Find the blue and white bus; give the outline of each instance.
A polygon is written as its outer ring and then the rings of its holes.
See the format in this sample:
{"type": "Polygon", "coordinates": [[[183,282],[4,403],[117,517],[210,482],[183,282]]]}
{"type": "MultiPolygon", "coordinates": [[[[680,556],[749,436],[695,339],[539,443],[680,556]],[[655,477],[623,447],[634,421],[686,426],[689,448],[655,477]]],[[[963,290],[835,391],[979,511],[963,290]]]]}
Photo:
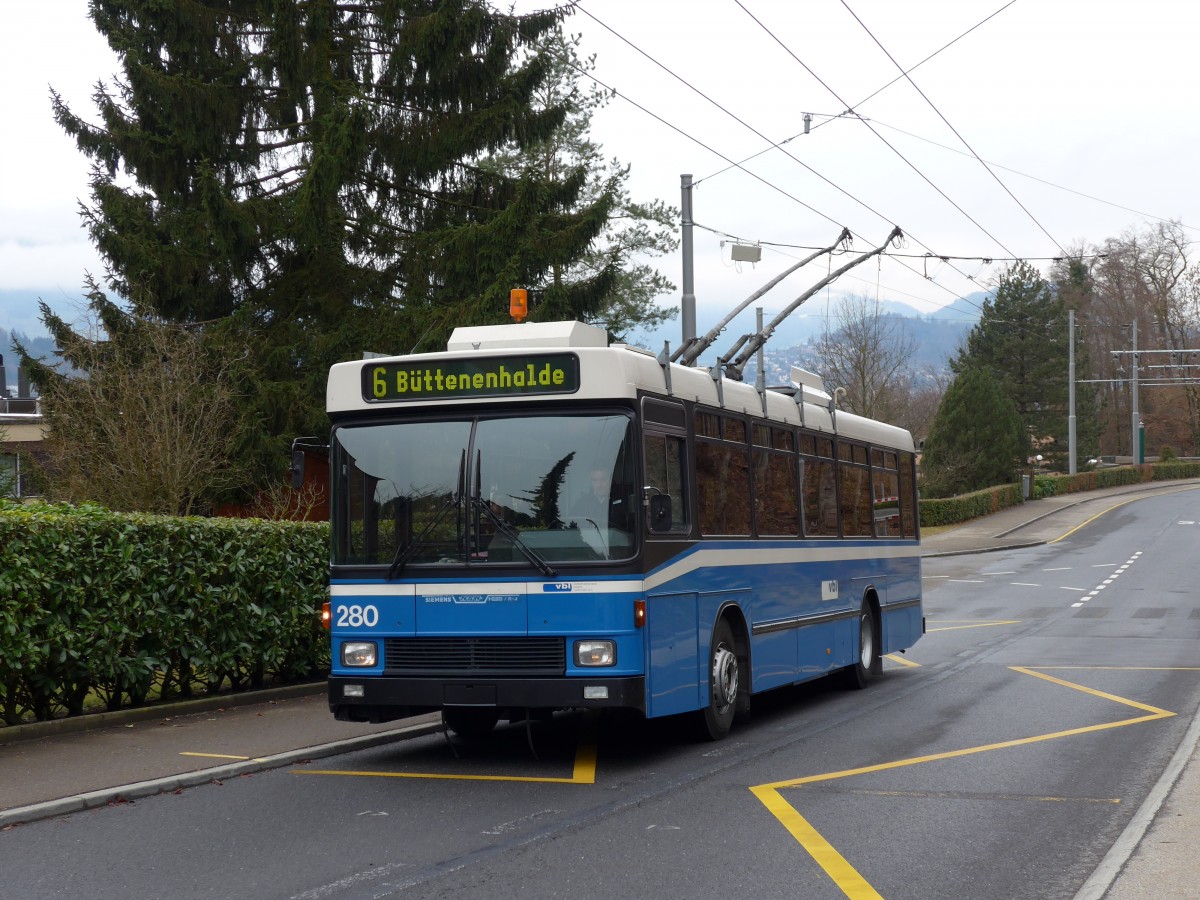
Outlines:
{"type": "Polygon", "coordinates": [[[604,329],[569,321],[458,328],[443,352],[339,363],[330,371],[332,561],[329,624],[333,641],[329,707],[339,720],[379,722],[440,709],[448,726],[464,736],[482,736],[498,723],[560,709],[625,708],[652,718],[691,712],[708,738],[722,738],[755,694],[838,672],[860,688],[881,674],[882,655],[911,647],[924,631],[913,440],[903,429],[836,410],[816,377],[794,368],[790,386],[764,391],[624,345],[608,345],[604,329]]]}

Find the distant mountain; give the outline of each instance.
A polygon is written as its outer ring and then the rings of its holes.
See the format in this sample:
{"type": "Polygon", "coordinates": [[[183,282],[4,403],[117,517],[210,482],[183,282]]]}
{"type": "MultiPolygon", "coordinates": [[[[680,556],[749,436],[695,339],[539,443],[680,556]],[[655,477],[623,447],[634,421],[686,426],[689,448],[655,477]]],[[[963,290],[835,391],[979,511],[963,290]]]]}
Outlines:
{"type": "MultiPolygon", "coordinates": [[[[898,317],[900,326],[914,338],[917,348],[912,360],[914,369],[942,369],[956,352],[968,331],[978,322],[984,300],[989,296],[986,292],[975,292],[931,313],[922,313],[910,305],[899,301],[882,299],[879,304],[880,315],[898,317]]],[[[825,316],[825,305],[822,301],[819,307],[802,307],[782,322],[775,330],[765,348],[768,364],[767,369],[785,372],[791,363],[811,366],[816,343],[828,328],[837,329],[836,306],[831,307],[828,323],[825,316]]],[[[753,312],[746,312],[730,323],[701,359],[701,363],[711,365],[719,354],[724,354],[742,335],[754,330],[753,312]]],[[[633,335],[633,341],[658,352],[666,340],[675,348],[680,342],[680,324],[676,319],[651,334],[633,335]]],[[[715,318],[705,321],[702,312],[698,311],[697,332],[702,335],[718,322],[715,318]]],[[[754,378],[755,364],[751,359],[746,369],[746,378],[754,378]]]]}
{"type": "MultiPolygon", "coordinates": [[[[898,323],[914,340],[916,347],[908,366],[918,372],[928,369],[939,371],[945,369],[950,358],[954,356],[966,335],[973,326],[972,322],[961,319],[946,321],[921,317],[911,318],[906,316],[898,318],[898,323]]],[[[785,383],[792,364],[820,372],[817,351],[818,335],[803,342],[787,346],[768,344],[764,351],[768,384],[785,383]]],[[[744,376],[748,382],[756,378],[756,363],[752,358],[747,365],[744,376]]]]}
{"type": "Polygon", "coordinates": [[[991,292],[978,291],[955,300],[945,307],[923,317],[929,320],[936,320],[949,321],[957,319],[964,319],[974,323],[979,322],[984,302],[991,296],[991,292]]]}

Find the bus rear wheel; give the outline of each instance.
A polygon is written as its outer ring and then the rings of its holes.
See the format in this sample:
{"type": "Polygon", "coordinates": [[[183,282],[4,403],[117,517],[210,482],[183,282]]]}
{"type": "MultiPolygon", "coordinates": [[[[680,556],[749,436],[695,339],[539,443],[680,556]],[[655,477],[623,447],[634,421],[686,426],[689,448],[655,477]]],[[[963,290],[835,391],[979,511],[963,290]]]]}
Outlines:
{"type": "Polygon", "coordinates": [[[870,600],[864,599],[860,610],[859,621],[858,654],[855,662],[844,670],[845,682],[850,688],[861,689],[866,687],[880,676],[882,672],[881,638],[876,617],[870,600]]]}
{"type": "Polygon", "coordinates": [[[444,707],[443,712],[443,719],[446,725],[460,737],[467,741],[483,739],[492,732],[499,720],[499,711],[492,707],[444,707]]]}
{"type": "Polygon", "coordinates": [[[701,712],[701,736],[711,740],[719,740],[725,737],[731,729],[736,710],[741,672],[731,629],[726,619],[720,619],[714,630],[710,651],[709,674],[710,687],[708,704],[701,712]]]}

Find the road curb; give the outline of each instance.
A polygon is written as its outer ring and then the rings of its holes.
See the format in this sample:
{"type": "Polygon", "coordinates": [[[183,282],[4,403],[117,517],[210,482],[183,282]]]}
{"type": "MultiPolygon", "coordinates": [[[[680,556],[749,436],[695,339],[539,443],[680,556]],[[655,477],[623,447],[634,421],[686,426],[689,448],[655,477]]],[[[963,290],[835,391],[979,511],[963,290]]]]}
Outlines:
{"type": "Polygon", "coordinates": [[[989,547],[979,547],[968,549],[939,551],[921,554],[922,559],[971,555],[1021,549],[1043,545],[1047,541],[1041,540],[1020,542],[989,547]]]}
{"type": "Polygon", "coordinates": [[[1200,742],[1200,707],[1198,707],[1188,731],[1161,775],[1133,817],[1088,879],[1076,894],[1073,900],[1101,900],[1120,876],[1125,866],[1134,855],[1155,822],[1160,809],[1179,783],[1200,742]]]}
{"type": "Polygon", "coordinates": [[[307,761],[371,748],[395,741],[411,739],[442,731],[441,713],[432,713],[409,720],[409,724],[393,730],[206,768],[145,781],[96,790],[53,800],[0,811],[0,829],[109,805],[118,805],[160,794],[297,764],[307,761]]]}

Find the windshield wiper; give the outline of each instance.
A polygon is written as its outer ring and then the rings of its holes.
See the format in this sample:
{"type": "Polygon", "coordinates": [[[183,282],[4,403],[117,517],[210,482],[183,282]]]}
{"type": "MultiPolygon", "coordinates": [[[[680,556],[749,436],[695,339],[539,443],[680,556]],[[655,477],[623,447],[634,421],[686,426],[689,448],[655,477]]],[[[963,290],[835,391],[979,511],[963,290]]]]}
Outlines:
{"type": "Polygon", "coordinates": [[[473,507],[483,513],[499,532],[512,542],[523,555],[548,578],[556,577],[556,572],[543,558],[527,545],[517,530],[503,521],[492,509],[489,503],[485,501],[478,495],[473,495],[470,500],[473,507]]]}
{"type": "Polygon", "coordinates": [[[461,500],[460,495],[455,494],[447,498],[446,502],[438,509],[433,518],[416,538],[398,548],[395,556],[389,568],[387,576],[389,580],[396,577],[415,553],[431,543],[427,539],[443,522],[450,509],[459,507],[461,500]]]}

